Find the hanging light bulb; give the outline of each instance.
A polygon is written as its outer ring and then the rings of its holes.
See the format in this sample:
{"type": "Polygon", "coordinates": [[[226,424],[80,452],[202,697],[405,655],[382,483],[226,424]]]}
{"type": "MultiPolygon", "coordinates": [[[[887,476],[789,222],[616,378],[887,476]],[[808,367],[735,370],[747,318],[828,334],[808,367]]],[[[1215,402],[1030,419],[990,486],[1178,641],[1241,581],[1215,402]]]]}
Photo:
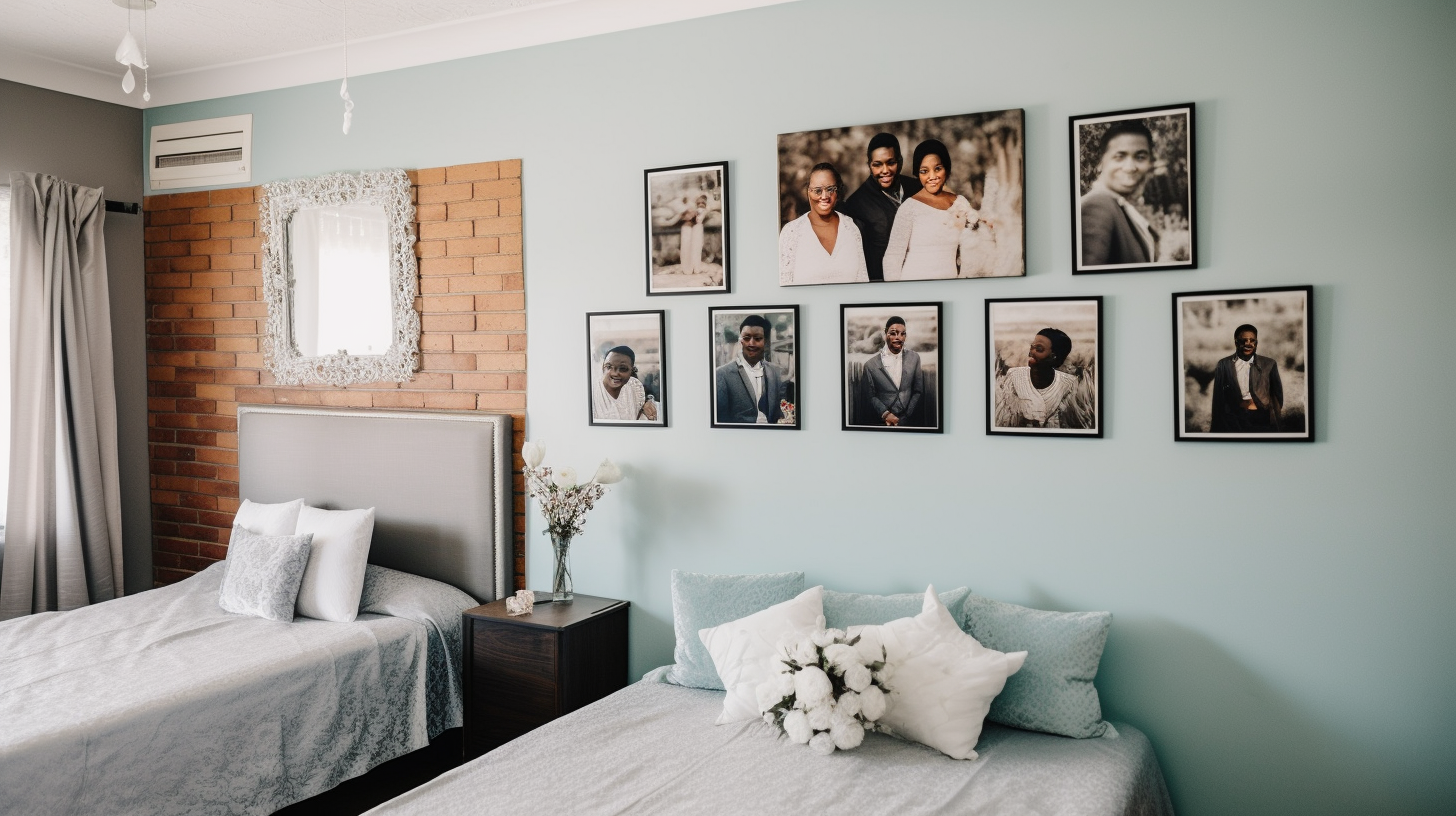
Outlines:
{"type": "Polygon", "coordinates": [[[135,89],[135,79],[131,68],[129,65],[122,81],[121,85],[124,92],[129,94],[135,89]]]}

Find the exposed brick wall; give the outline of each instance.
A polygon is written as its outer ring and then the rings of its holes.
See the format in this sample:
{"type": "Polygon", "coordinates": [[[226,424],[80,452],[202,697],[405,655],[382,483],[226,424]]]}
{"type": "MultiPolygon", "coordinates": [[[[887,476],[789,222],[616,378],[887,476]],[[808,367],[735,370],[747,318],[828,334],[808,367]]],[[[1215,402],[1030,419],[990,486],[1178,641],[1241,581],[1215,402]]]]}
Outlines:
{"type": "Polygon", "coordinates": [[[372,383],[356,387],[278,386],[265,368],[262,347],[267,312],[262,290],[262,237],[258,220],[261,187],[150,196],[144,201],[147,268],[149,419],[154,576],[157,585],[172,583],[225,557],[228,534],[238,505],[237,412],[238,403],[481,410],[514,415],[515,587],[524,588],[524,490],[520,471],[526,397],[526,336],[522,250],[520,160],[511,160],[411,171],[416,208],[420,283],[416,307],[421,316],[421,369],[410,383],[372,383]]]}

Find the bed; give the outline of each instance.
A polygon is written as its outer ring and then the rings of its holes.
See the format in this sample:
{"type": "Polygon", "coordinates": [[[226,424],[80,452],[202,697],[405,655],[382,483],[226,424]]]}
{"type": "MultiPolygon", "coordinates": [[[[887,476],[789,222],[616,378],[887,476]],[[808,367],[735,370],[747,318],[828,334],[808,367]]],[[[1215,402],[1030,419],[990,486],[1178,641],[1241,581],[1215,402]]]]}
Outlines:
{"type": "Polygon", "coordinates": [[[644,680],[559,719],[367,812],[369,816],[451,816],[455,814],[553,812],[587,816],[600,814],[890,813],[899,814],[1037,814],[1159,816],[1172,813],[1164,781],[1148,739],[1131,725],[1116,723],[1116,736],[1079,740],[986,723],[974,761],[956,761],[924,746],[873,733],[856,750],[819,756],[757,721],[714,726],[725,693],[644,680]]]}
{"type": "Polygon", "coordinates": [[[216,599],[227,564],[217,564],[178,584],[68,612],[33,615],[0,626],[0,786],[5,814],[265,814],[323,791],[388,760],[425,746],[433,736],[460,725],[460,612],[506,593],[512,577],[511,417],[467,412],[384,412],[241,405],[239,412],[241,494],[254,502],[276,502],[305,497],[311,505],[332,509],[376,507],[376,518],[359,617],[349,624],[299,618],[288,624],[223,612],[216,599]]]}

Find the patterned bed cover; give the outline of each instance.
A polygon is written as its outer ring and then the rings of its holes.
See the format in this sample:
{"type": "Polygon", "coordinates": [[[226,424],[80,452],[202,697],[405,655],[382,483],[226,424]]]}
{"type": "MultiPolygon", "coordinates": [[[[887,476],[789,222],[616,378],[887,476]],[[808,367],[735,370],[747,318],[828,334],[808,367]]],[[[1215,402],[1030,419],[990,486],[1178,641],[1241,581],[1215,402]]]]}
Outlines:
{"type": "Polygon", "coordinates": [[[348,625],[301,618],[286,624],[223,612],[216,604],[223,563],[177,584],[69,612],[40,614],[0,623],[0,811],[8,816],[70,814],[265,814],[323,791],[382,762],[424,746],[440,731],[460,724],[459,664],[460,610],[475,605],[467,595],[440,583],[420,594],[420,578],[370,566],[362,609],[378,608],[390,615],[364,614],[348,625]]]}
{"type": "Polygon", "coordinates": [[[959,762],[923,746],[872,733],[858,749],[822,757],[779,736],[761,721],[714,726],[724,693],[643,681],[547,725],[368,812],[368,816],[444,816],[487,813],[660,814],[879,813],[908,814],[1028,814],[1154,816],[1173,813],[1165,784],[1148,738],[1130,725],[1117,724],[1118,736],[1078,740],[987,724],[977,748],[979,760],[959,762]]]}

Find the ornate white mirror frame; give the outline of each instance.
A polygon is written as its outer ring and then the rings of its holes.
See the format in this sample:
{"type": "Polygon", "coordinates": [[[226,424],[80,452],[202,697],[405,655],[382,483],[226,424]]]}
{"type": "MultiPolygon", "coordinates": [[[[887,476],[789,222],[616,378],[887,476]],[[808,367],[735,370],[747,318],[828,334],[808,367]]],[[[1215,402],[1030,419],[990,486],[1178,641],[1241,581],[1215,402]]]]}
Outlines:
{"type": "Polygon", "coordinates": [[[264,230],[263,285],[267,311],[264,352],[270,371],[279,384],[325,383],[337,386],[373,382],[405,382],[411,380],[418,365],[420,322],[414,304],[418,289],[413,227],[415,215],[408,176],[403,170],[393,169],[349,174],[343,173],[264,184],[264,196],[260,205],[260,219],[264,230]],[[382,206],[387,221],[389,278],[392,319],[392,340],[383,354],[363,355],[346,352],[304,357],[296,340],[294,315],[296,278],[290,250],[290,224],[301,209],[368,204],[382,206]]]}

